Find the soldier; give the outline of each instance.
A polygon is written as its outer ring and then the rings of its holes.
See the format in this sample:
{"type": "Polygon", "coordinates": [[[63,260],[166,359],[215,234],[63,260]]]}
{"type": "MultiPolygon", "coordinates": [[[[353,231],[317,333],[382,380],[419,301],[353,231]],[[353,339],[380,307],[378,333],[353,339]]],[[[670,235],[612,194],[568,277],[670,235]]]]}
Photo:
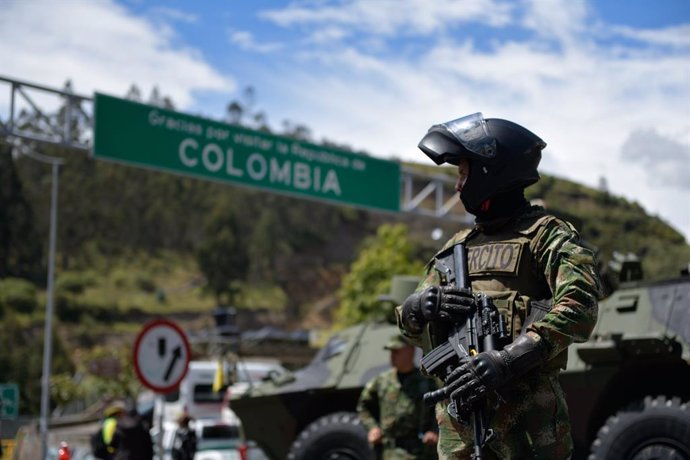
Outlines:
{"type": "Polygon", "coordinates": [[[434,382],[423,375],[414,363],[414,346],[406,342],[402,336],[395,334],[383,349],[390,350],[390,358],[393,369],[383,372],[367,383],[360,396],[357,406],[357,412],[368,432],[368,440],[375,448],[382,447],[384,460],[409,460],[421,458],[426,454],[424,446],[436,444],[438,437],[432,409],[425,406],[422,401],[423,394],[436,388],[434,382]]]}
{"type": "MultiPolygon", "coordinates": [[[[412,342],[423,347],[425,353],[447,340],[449,323],[476,306],[476,298],[466,289],[454,288],[438,262],[449,256],[455,244],[462,242],[467,246],[469,276],[473,290],[487,294],[505,317],[512,342],[499,351],[484,352],[463,361],[447,378],[445,383],[452,392],[451,398],[465,405],[460,409],[471,412],[478,402],[486,402],[488,425],[496,434],[483,451],[485,458],[518,459],[529,458],[562,459],[570,457],[573,448],[566,402],[558,380],[558,371],[566,366],[567,348],[572,342],[586,342],[596,321],[600,284],[593,253],[584,246],[572,225],[549,214],[540,206],[531,206],[524,197],[524,189],[539,180],[537,169],[545,143],[532,132],[510,121],[484,118],[479,113],[431,127],[418,147],[437,164],[449,163],[458,167],[457,191],[466,210],[475,216],[475,226],[455,234],[427,265],[426,278],[396,311],[400,329],[412,342]]],[[[470,459],[474,446],[472,425],[448,415],[447,400],[436,405],[439,434],[438,452],[441,459],[470,459]]]]}

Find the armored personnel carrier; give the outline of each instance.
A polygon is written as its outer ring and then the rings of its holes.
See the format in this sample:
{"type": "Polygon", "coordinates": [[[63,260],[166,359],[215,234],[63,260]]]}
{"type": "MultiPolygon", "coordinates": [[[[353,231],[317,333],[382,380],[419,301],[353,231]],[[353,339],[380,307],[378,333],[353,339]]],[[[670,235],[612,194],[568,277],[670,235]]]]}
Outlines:
{"type": "MultiPolygon", "coordinates": [[[[611,295],[600,303],[599,320],[590,341],[570,346],[568,368],[561,375],[561,381],[567,396],[575,445],[574,459],[690,459],[690,354],[690,277],[686,274],[678,278],[654,282],[640,280],[641,268],[638,261],[630,260],[622,264],[619,276],[623,281],[611,295]]],[[[309,459],[324,458],[367,459],[373,456],[366,441],[366,433],[355,415],[356,401],[363,386],[369,379],[389,366],[387,353],[383,351],[384,342],[398,330],[391,324],[362,324],[335,334],[307,367],[292,374],[278,375],[231,402],[231,407],[242,420],[248,438],[256,441],[272,459],[309,459]]],[[[415,287],[417,278],[394,279],[391,300],[399,304],[415,287]]]]}
{"type": "Polygon", "coordinates": [[[686,268],[678,278],[652,282],[642,280],[642,268],[639,260],[628,258],[619,262],[617,272],[621,282],[612,294],[599,303],[599,318],[590,340],[581,344],[574,344],[569,348],[568,367],[561,375],[561,382],[567,397],[576,451],[573,458],[606,459],[690,459],[690,324],[690,279],[686,268]]]}
{"type": "MultiPolygon", "coordinates": [[[[366,383],[376,375],[390,367],[389,354],[383,347],[393,335],[398,333],[397,327],[390,323],[365,323],[335,333],[307,367],[295,372],[273,375],[266,382],[249,390],[243,396],[231,399],[230,406],[241,419],[248,439],[255,440],[272,459],[367,459],[373,455],[366,440],[366,433],[355,413],[356,404],[360,393],[366,383]]],[[[393,279],[390,294],[380,299],[398,305],[414,290],[419,281],[419,277],[399,276],[393,279]]]]}

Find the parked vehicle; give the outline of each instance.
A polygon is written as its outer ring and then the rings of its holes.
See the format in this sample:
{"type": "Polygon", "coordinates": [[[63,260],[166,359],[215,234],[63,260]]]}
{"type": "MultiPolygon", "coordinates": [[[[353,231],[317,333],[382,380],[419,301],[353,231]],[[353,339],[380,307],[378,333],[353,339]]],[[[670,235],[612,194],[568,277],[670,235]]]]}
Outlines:
{"type": "MultiPolygon", "coordinates": [[[[560,377],[568,400],[575,446],[574,459],[607,460],[630,459],[639,460],[663,458],[690,459],[690,345],[690,278],[686,272],[678,278],[652,282],[640,280],[641,267],[628,260],[627,274],[616,291],[600,303],[599,320],[590,341],[570,346],[568,368],[560,377]]],[[[393,324],[360,324],[335,334],[304,369],[266,382],[231,400],[231,407],[240,418],[247,435],[258,443],[272,459],[342,458],[363,459],[370,455],[364,429],[355,414],[356,401],[364,385],[369,379],[389,366],[387,354],[382,351],[385,341],[398,330],[393,324]]],[[[392,299],[399,304],[415,286],[415,280],[394,279],[392,299]]]]}
{"type": "Polygon", "coordinates": [[[277,373],[285,371],[276,360],[249,360],[236,363],[208,361],[191,361],[187,373],[181,383],[178,390],[165,396],[164,400],[156,400],[153,413],[153,425],[151,433],[157,447],[161,441],[165,458],[170,458],[178,417],[185,411],[192,419],[191,426],[195,429],[198,442],[196,459],[219,459],[260,460],[266,458],[262,451],[253,443],[246,440],[240,420],[229,407],[228,400],[229,394],[240,393],[253,385],[257,385],[272,372],[277,373]],[[214,391],[213,384],[220,365],[222,365],[223,381],[230,385],[226,390],[214,391]],[[162,434],[162,441],[158,440],[162,434]]]}
{"type": "Polygon", "coordinates": [[[225,385],[229,385],[229,394],[239,395],[251,387],[259,384],[271,375],[279,375],[287,372],[277,360],[263,359],[242,359],[235,363],[212,361],[190,361],[187,374],[181,382],[178,390],[166,395],[163,402],[155,401],[153,420],[154,427],[162,416],[163,420],[167,422],[174,422],[179,414],[185,411],[194,419],[210,418],[215,419],[220,418],[226,413],[230,420],[236,420],[234,414],[227,412],[227,395],[225,391],[214,391],[213,385],[219,365],[222,365],[223,380],[225,385]]]}
{"type": "Polygon", "coordinates": [[[606,459],[628,458],[637,460],[663,458],[690,459],[690,301],[690,278],[686,270],[677,278],[651,282],[642,280],[642,267],[639,260],[629,258],[622,262],[617,276],[623,281],[611,295],[600,303],[598,321],[590,341],[570,346],[567,369],[561,374],[561,382],[567,397],[575,447],[575,458],[606,459]]]}
{"type": "MultiPolygon", "coordinates": [[[[254,443],[246,440],[241,426],[238,421],[231,421],[219,419],[197,419],[189,424],[196,433],[197,443],[197,449],[194,460],[267,460],[266,454],[254,443]]],[[[172,460],[172,449],[177,425],[172,423],[166,423],[164,430],[163,444],[164,460],[172,460]]]]}
{"type": "MultiPolygon", "coordinates": [[[[261,384],[250,389],[244,394],[231,397],[230,406],[240,418],[249,438],[255,440],[271,459],[344,458],[358,459],[370,452],[365,431],[355,413],[356,402],[365,383],[382,371],[390,367],[389,356],[383,348],[393,334],[397,334],[397,327],[387,323],[365,323],[337,332],[316,355],[308,366],[296,372],[276,375],[261,384]],[[318,445],[320,450],[308,451],[307,447],[318,445]]],[[[417,277],[395,277],[388,301],[401,302],[419,281],[417,277]]]]}
{"type": "Polygon", "coordinates": [[[247,441],[242,431],[241,425],[235,424],[230,424],[224,421],[201,420],[196,422],[194,427],[197,435],[197,452],[195,456],[195,460],[268,460],[268,458],[262,450],[257,446],[255,442],[247,441]]]}

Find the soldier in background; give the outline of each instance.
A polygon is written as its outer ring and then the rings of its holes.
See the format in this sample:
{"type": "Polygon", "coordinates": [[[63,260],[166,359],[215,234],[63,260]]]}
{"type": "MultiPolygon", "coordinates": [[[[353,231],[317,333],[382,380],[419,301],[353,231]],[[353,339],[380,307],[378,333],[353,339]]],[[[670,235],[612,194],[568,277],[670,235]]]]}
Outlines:
{"type": "MultiPolygon", "coordinates": [[[[488,425],[496,434],[483,451],[486,458],[515,458],[564,459],[571,455],[573,447],[565,398],[558,380],[559,369],[566,367],[567,348],[572,342],[586,342],[595,324],[600,286],[594,254],[583,245],[577,232],[570,224],[546,213],[542,207],[529,205],[523,190],[540,179],[537,170],[545,144],[538,136],[521,126],[507,120],[485,119],[478,113],[431,127],[418,147],[437,164],[450,163],[458,168],[457,190],[465,209],[476,217],[474,228],[462,230],[450,239],[427,266],[426,278],[419,287],[397,310],[401,332],[427,352],[447,341],[450,324],[477,307],[476,298],[466,289],[459,289],[451,283],[446,269],[456,244],[463,243],[467,246],[469,276],[472,288],[489,296],[501,313],[505,315],[512,342],[500,350],[485,351],[465,360],[450,373],[445,382],[452,399],[461,403],[463,412],[470,412],[476,403],[487,401],[488,425]]],[[[439,432],[439,457],[443,459],[470,459],[474,448],[472,425],[462,423],[447,412],[447,400],[437,405],[439,432]]]]}
{"type": "Polygon", "coordinates": [[[424,376],[414,363],[415,348],[399,335],[394,335],[384,348],[390,351],[392,369],[382,373],[366,384],[360,396],[356,410],[368,433],[368,441],[378,450],[383,450],[383,460],[415,459],[426,458],[424,450],[433,452],[438,436],[432,408],[426,407],[422,400],[423,394],[437,388],[432,380],[424,376]],[[424,448],[432,445],[431,449],[424,448]]]}

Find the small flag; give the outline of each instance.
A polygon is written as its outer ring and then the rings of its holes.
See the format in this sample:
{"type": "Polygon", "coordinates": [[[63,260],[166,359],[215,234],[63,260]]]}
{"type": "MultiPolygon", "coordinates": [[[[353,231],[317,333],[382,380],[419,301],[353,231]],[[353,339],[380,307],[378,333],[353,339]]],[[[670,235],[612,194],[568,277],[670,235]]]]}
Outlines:
{"type": "Polygon", "coordinates": [[[221,391],[225,385],[224,378],[224,370],[223,361],[219,359],[217,363],[217,367],[214,378],[212,389],[212,391],[216,393],[221,391]]]}

